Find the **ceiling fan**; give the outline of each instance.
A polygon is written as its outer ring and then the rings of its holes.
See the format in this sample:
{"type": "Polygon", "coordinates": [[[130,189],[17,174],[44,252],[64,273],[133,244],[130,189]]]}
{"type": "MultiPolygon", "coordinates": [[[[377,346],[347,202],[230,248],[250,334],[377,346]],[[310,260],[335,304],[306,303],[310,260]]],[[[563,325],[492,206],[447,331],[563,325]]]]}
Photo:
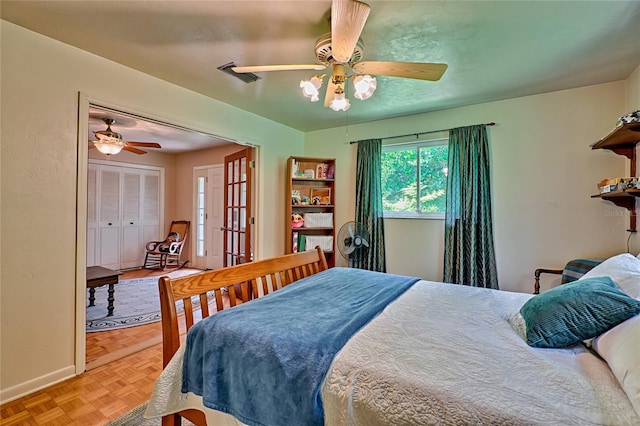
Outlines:
{"type": "MultiPolygon", "coordinates": [[[[376,89],[377,81],[372,75],[386,76],[434,81],[439,80],[447,69],[447,64],[439,63],[400,62],[386,61],[362,61],[363,53],[363,44],[360,37],[370,11],[368,4],[355,0],[332,0],[331,13],[331,32],[323,35],[316,41],[315,50],[316,58],[321,64],[236,66],[231,69],[237,73],[247,73],[296,70],[313,70],[320,71],[330,68],[331,72],[326,91],[324,105],[336,111],[345,111],[351,106],[344,93],[347,78],[353,78],[354,97],[361,100],[368,99],[376,89]]],[[[315,76],[307,81],[301,81],[300,85],[304,96],[314,102],[319,100],[319,90],[326,74],[315,76]]]]}
{"type": "Polygon", "coordinates": [[[146,154],[147,152],[135,147],[157,148],[161,148],[160,144],[153,142],[142,142],[124,141],[122,135],[112,130],[111,127],[117,120],[110,118],[103,118],[103,120],[107,126],[107,130],[97,131],[93,132],[98,140],[91,140],[90,148],[94,147],[104,154],[111,155],[119,153],[123,149],[130,152],[138,154],[146,154]]]}

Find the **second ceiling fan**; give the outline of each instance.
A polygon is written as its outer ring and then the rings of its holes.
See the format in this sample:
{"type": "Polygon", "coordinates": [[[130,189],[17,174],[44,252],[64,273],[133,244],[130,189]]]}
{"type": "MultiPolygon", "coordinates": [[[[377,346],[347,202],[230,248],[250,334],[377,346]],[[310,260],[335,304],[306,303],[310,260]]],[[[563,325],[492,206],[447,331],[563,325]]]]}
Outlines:
{"type": "MultiPolygon", "coordinates": [[[[331,13],[331,32],[323,35],[316,41],[315,54],[319,64],[237,66],[231,69],[237,73],[247,73],[294,70],[313,70],[320,71],[330,68],[332,73],[328,79],[324,102],[324,106],[337,111],[349,109],[350,104],[344,93],[347,78],[353,78],[354,97],[363,100],[369,98],[375,90],[377,83],[375,75],[434,81],[439,80],[447,69],[447,64],[437,63],[404,62],[388,61],[362,61],[363,47],[360,37],[371,9],[368,4],[355,0],[332,0],[331,13]],[[353,73],[348,75],[349,69],[353,73]]],[[[312,101],[319,101],[319,90],[325,75],[316,75],[308,81],[301,81],[300,86],[304,95],[312,101]]]]}
{"type": "Polygon", "coordinates": [[[113,155],[119,153],[122,149],[136,154],[146,154],[147,152],[138,148],[138,147],[151,148],[161,148],[160,144],[153,142],[143,142],[125,141],[120,133],[113,131],[110,127],[117,121],[112,118],[103,118],[103,120],[107,126],[107,130],[95,131],[96,140],[91,141],[90,147],[95,147],[102,153],[108,155],[113,155]]]}

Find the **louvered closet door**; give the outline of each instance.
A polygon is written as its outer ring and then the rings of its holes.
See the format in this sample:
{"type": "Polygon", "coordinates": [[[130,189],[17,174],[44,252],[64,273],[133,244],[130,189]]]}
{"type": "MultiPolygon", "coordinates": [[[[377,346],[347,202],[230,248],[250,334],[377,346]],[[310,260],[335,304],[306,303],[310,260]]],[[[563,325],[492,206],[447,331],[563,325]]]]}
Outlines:
{"type": "Polygon", "coordinates": [[[99,265],[112,269],[120,269],[120,229],[121,225],[120,214],[121,203],[120,190],[120,181],[121,171],[119,167],[102,166],[98,172],[99,232],[99,265]]]}
{"type": "Polygon", "coordinates": [[[87,244],[86,248],[87,252],[87,266],[94,266],[98,265],[97,255],[99,251],[98,245],[98,225],[97,196],[98,192],[97,187],[98,182],[97,169],[98,171],[97,165],[89,164],[87,174],[87,190],[88,194],[87,201],[87,244]]]}
{"type": "Polygon", "coordinates": [[[142,172],[138,170],[123,168],[122,175],[122,239],[120,268],[124,269],[128,268],[139,267],[142,263],[142,230],[141,226],[142,210],[142,172]]]}
{"type": "MultiPolygon", "coordinates": [[[[145,170],[142,175],[143,183],[142,182],[143,193],[143,211],[141,229],[142,235],[143,249],[147,241],[156,241],[164,239],[160,225],[160,202],[161,198],[160,189],[160,171],[149,171],[145,170]]],[[[141,266],[144,259],[142,257],[140,263],[141,266]]],[[[142,249],[141,255],[145,252],[142,249]]]]}

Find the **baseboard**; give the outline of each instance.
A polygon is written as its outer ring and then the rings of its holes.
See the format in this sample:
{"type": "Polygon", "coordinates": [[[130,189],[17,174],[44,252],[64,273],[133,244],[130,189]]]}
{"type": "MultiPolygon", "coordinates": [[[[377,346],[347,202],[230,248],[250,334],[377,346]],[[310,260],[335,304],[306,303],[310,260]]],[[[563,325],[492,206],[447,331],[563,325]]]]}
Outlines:
{"type": "Polygon", "coordinates": [[[25,396],[63,381],[76,376],[75,371],[75,366],[72,365],[45,375],[5,389],[0,390],[0,403],[3,404],[25,396]]]}

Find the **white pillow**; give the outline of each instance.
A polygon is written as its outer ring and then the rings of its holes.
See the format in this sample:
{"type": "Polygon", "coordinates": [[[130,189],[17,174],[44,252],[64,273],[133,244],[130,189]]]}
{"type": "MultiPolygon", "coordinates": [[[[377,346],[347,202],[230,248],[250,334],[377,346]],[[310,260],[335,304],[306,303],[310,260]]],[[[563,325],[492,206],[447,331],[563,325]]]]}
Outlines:
{"type": "Polygon", "coordinates": [[[595,351],[607,362],[611,370],[619,382],[639,416],[640,414],[640,315],[636,315],[618,325],[594,339],[592,346],[595,351]]]}
{"type": "Polygon", "coordinates": [[[593,277],[606,276],[610,276],[623,291],[635,299],[640,300],[640,259],[628,253],[623,253],[607,259],[583,275],[580,280],[593,277]]]}

